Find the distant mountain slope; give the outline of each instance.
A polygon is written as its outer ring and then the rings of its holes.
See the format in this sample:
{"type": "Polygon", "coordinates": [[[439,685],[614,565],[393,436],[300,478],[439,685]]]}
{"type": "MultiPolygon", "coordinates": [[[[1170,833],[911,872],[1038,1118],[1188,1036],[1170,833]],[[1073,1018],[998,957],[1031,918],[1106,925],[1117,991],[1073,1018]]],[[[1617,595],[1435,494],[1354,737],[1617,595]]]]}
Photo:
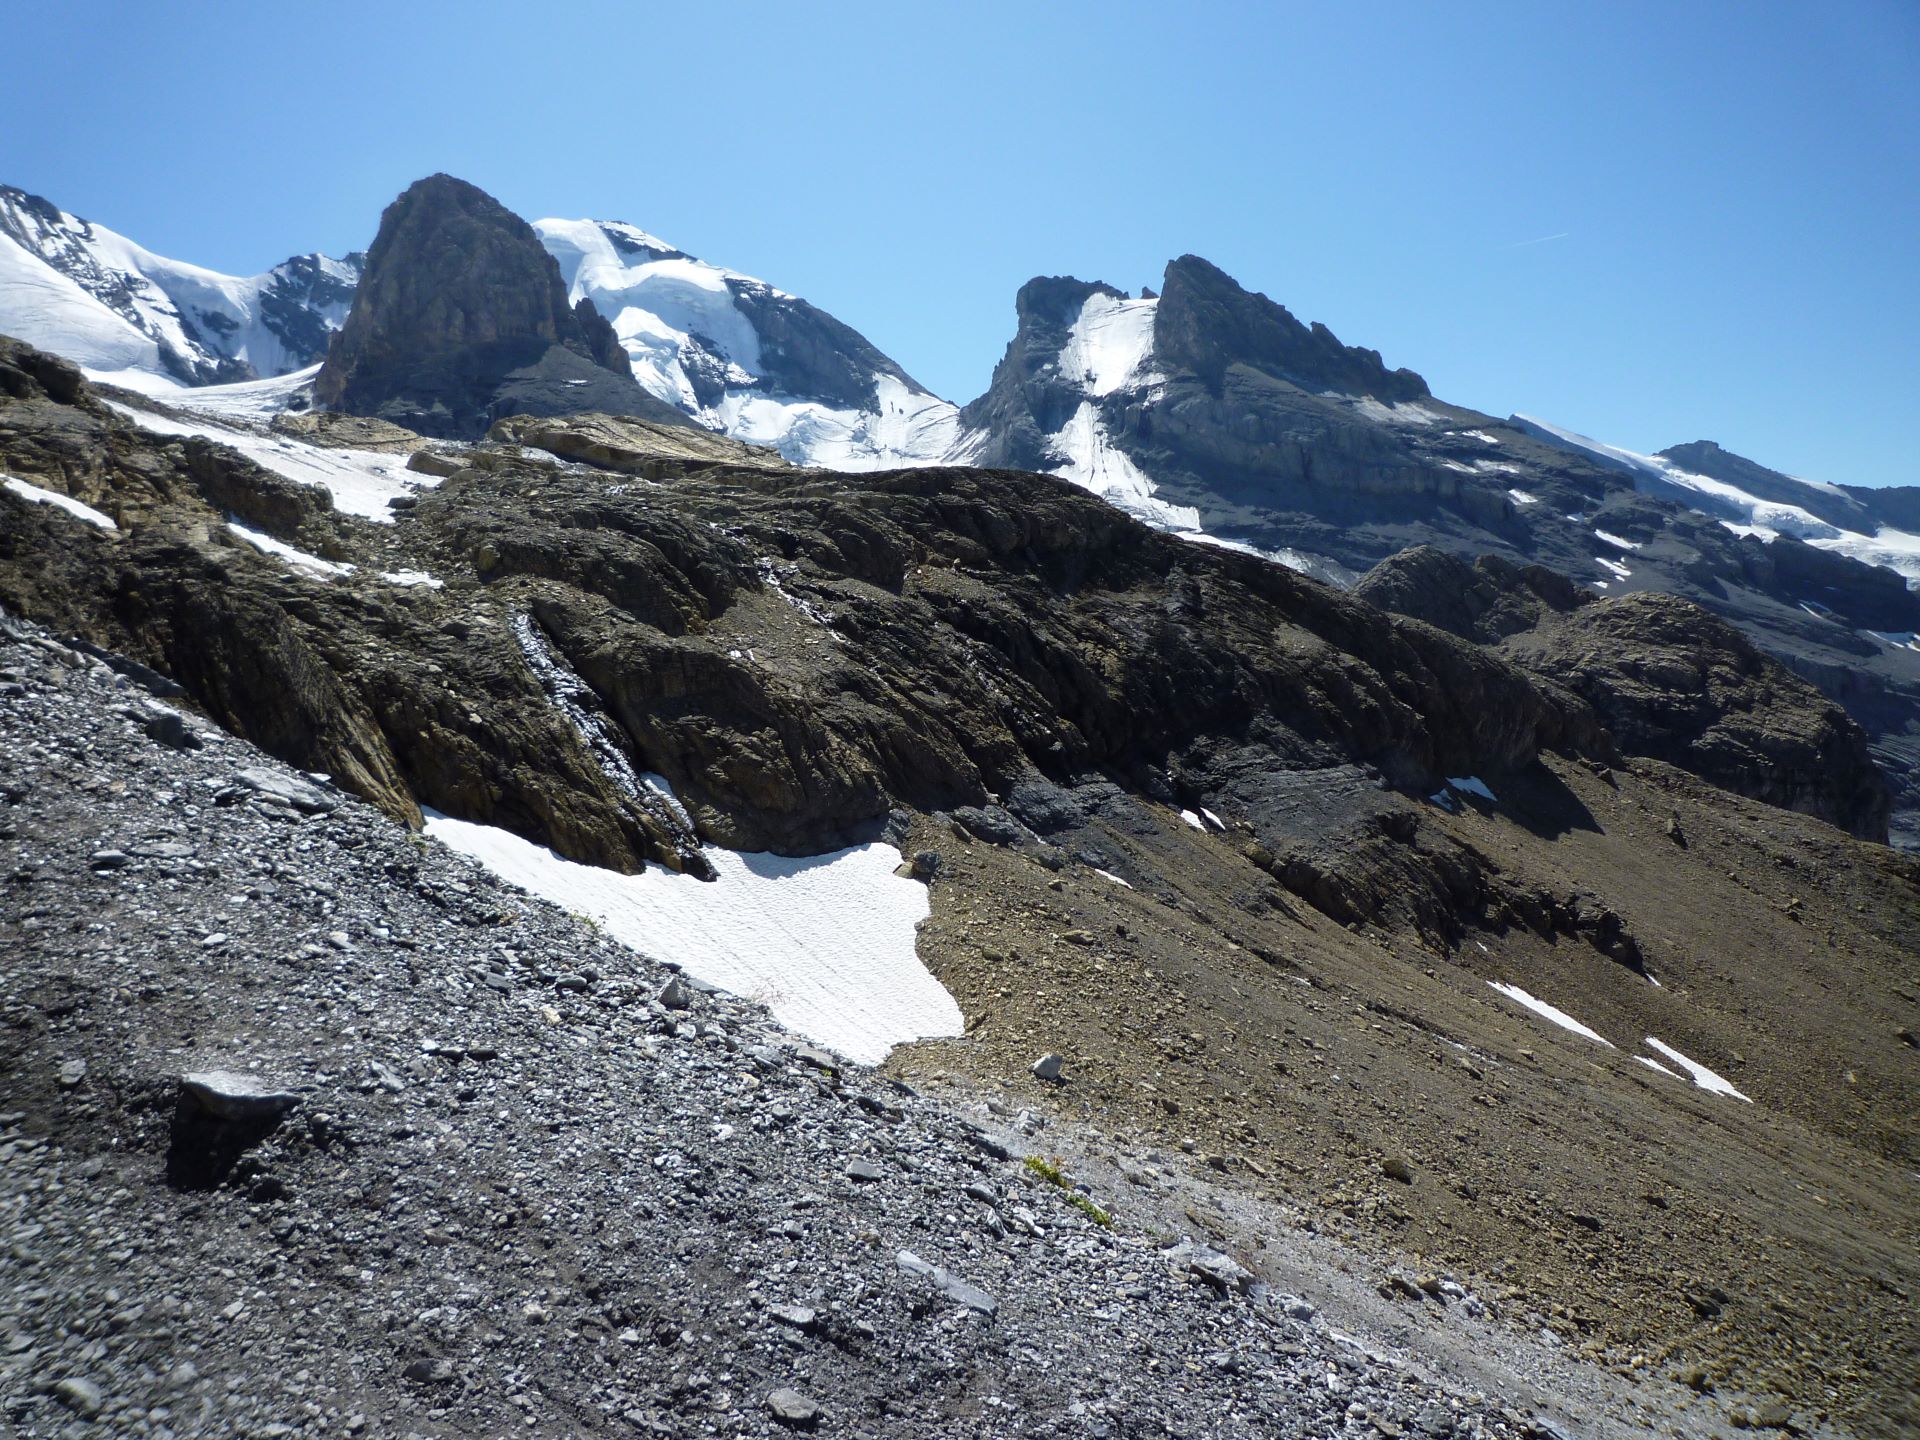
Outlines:
{"type": "Polygon", "coordinates": [[[534,227],[560,266],[573,300],[589,299],[613,325],[642,385],[652,394],[738,439],[773,447],[792,462],[860,470],[939,460],[949,453],[958,435],[957,408],[929,393],[863,336],[806,301],[757,279],[701,261],[629,224],[547,219],[534,227]]]}
{"type": "Polygon", "coordinates": [[[258,276],[233,277],[156,255],[118,233],[57,209],[50,201],[0,185],[0,329],[100,372],[129,370],[162,375],[188,385],[274,377],[317,363],[348,312],[364,259],[359,253],[339,260],[315,253],[295,257],[258,276]]]}
{"type": "MultiPolygon", "coordinates": [[[[865,337],[806,301],[755,278],[696,259],[634,226],[616,222],[550,219],[534,222],[540,241],[559,264],[569,303],[587,300],[610,322],[643,390],[715,430],[775,449],[795,463],[859,470],[941,460],[958,437],[958,407],[930,394],[865,337]]],[[[17,189],[0,188],[0,329],[103,374],[150,375],[193,386],[277,376],[319,363],[348,314],[366,257],[302,256],[257,277],[232,277],[155,255],[123,237],[17,189]]]]}

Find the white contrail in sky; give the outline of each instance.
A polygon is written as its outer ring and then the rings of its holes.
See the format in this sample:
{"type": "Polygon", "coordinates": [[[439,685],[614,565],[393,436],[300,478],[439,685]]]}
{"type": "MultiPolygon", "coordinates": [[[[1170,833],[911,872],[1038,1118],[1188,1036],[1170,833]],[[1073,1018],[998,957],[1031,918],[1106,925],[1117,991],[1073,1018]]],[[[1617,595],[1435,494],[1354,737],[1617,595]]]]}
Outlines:
{"type": "Polygon", "coordinates": [[[1570,232],[1561,232],[1511,244],[1503,248],[1522,248],[1558,240],[1570,237],[1570,232]]]}

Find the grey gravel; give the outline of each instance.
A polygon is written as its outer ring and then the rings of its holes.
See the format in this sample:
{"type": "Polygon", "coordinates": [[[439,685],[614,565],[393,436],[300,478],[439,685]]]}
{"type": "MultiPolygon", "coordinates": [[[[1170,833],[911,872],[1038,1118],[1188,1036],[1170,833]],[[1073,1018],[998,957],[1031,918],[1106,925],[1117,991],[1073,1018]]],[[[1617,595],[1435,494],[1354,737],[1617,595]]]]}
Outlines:
{"type": "Polygon", "coordinates": [[[0,1430],[27,1440],[89,1436],[767,1436],[805,1425],[848,1438],[1419,1435],[1510,1440],[1540,1432],[1517,1407],[1422,1377],[1259,1283],[1234,1256],[1096,1222],[1024,1167],[1012,1135],[788,1036],[752,1001],[706,991],[209,726],[198,750],[155,741],[102,664],[0,616],[0,661],[22,690],[0,700],[0,1027],[7,1080],[0,1119],[0,1430]],[[187,1158],[192,1105],[225,1122],[187,1158]],[[583,988],[556,987],[541,976],[598,977],[583,988]]]}

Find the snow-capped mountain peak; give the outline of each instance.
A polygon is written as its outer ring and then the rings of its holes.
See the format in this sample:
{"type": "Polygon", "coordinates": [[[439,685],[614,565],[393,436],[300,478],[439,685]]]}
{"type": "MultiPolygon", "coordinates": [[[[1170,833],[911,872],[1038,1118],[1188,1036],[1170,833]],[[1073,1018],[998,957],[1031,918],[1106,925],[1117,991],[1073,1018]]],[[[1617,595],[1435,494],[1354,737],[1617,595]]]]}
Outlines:
{"type": "Polygon", "coordinates": [[[947,456],[958,436],[958,409],[928,392],[856,332],[814,306],[762,280],[698,259],[637,227],[618,222],[548,219],[533,224],[544,245],[558,263],[571,301],[588,300],[612,324],[644,389],[735,438],[774,447],[792,462],[857,470],[935,462],[947,456]]]}
{"type": "Polygon", "coordinates": [[[275,377],[307,366],[324,356],[329,337],[348,315],[363,256],[300,255],[258,275],[239,278],[157,255],[119,233],[61,210],[50,202],[12,187],[0,187],[0,311],[10,332],[104,374],[127,371],[165,375],[189,385],[275,377]]]}

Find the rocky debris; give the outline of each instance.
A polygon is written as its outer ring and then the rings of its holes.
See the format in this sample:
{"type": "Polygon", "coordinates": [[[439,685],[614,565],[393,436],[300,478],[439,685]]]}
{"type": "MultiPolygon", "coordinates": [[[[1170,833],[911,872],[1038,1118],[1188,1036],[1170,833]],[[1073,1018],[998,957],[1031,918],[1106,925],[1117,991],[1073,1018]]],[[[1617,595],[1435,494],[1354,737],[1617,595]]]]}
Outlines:
{"type": "Polygon", "coordinates": [[[690,425],[684,414],[642,391],[610,326],[586,300],[570,307],[559,270],[531,227],[476,187],[442,174],[416,182],[385,210],[347,317],[314,383],[315,400],[323,407],[385,421],[429,437],[474,439],[503,416],[569,414],[587,410],[636,415],[668,425],[690,425]]]}
{"type": "Polygon", "coordinates": [[[298,779],[224,735],[199,752],[158,749],[122,714],[112,671],[68,666],[59,648],[0,637],[0,663],[23,689],[0,706],[0,790],[20,833],[0,844],[0,873],[20,903],[0,912],[0,1030],[13,1086],[0,1119],[0,1214],[12,1217],[0,1293],[0,1409],[23,1440],[66,1435],[80,1421],[140,1434],[323,1435],[574,1430],[603,1407],[623,1433],[765,1435],[810,1424],[926,1440],[957,1430],[1034,1438],[1144,1424],[1166,1434],[1308,1434],[1340,1427],[1351,1404],[1408,1433],[1436,1405],[1459,1437],[1516,1438],[1498,1403],[1354,1358],[1321,1324],[1288,1317],[1238,1284],[1193,1286],[1143,1238],[1094,1225],[1051,1186],[957,1214],[952,1196],[1023,1194],[1020,1166],[971,1144],[969,1123],[948,1108],[791,1041],[750,1001],[696,991],[671,1015],[648,1004],[670,974],[351,801],[303,820],[285,807],[204,804],[242,768],[298,779]],[[172,1100],[210,1121],[279,1120],[218,1175],[166,1187],[172,1100]],[[139,853],[113,872],[88,867],[103,833],[165,834],[188,855],[139,853]],[[871,1158],[895,1179],[851,1186],[839,1174],[848,1153],[871,1158]],[[585,991],[555,990],[536,977],[593,971],[603,977],[585,991]],[[182,1075],[168,1061],[182,1051],[225,1058],[182,1075]],[[62,1086],[62,1065],[86,1061],[84,1085],[62,1086]],[[213,913],[228,943],[199,945],[213,913]]]}
{"type": "Polygon", "coordinates": [[[374,417],[323,410],[290,410],[274,415],[270,428],[275,432],[288,435],[307,443],[333,448],[412,456],[425,448],[423,436],[402,426],[374,417]]]}

